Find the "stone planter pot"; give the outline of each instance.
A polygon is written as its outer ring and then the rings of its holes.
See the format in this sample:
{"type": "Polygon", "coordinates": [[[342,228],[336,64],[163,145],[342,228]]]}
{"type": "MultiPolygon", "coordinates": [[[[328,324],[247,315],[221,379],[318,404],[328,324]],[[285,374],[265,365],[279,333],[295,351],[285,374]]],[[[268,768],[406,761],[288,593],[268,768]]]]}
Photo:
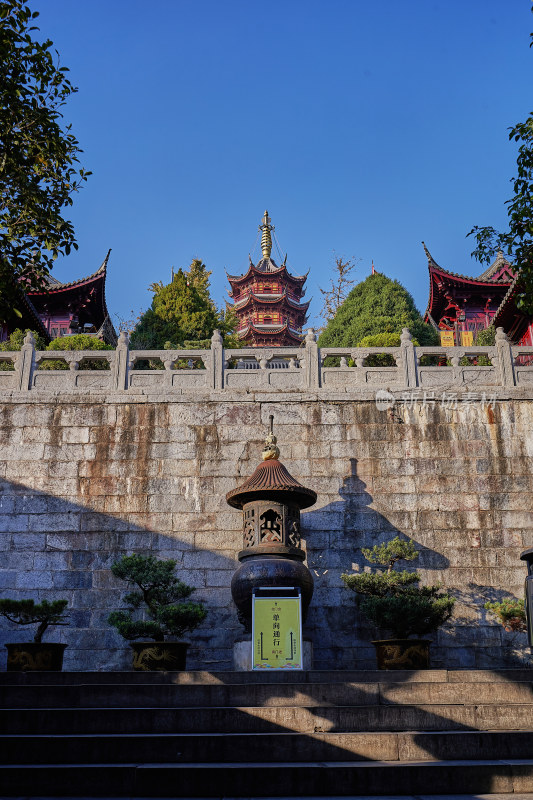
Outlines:
{"type": "Polygon", "coordinates": [[[38,643],[32,642],[30,643],[9,643],[4,646],[8,649],[7,666],[7,671],[62,671],[64,649],[68,646],[66,644],[42,642],[38,643]]]}
{"type": "Polygon", "coordinates": [[[174,671],[185,670],[187,650],[190,644],[189,642],[164,642],[147,641],[143,642],[129,642],[133,650],[133,671],[174,671]]]}
{"type": "Polygon", "coordinates": [[[391,639],[383,640],[373,641],[376,651],[378,669],[389,670],[400,670],[429,669],[430,665],[429,648],[430,640],[404,639],[391,639]]]}

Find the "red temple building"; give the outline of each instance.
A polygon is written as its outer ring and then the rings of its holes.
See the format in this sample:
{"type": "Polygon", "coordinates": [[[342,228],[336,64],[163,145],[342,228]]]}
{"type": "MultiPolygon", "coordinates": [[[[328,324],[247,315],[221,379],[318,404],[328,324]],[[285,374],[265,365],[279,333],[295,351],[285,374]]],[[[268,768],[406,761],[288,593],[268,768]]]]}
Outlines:
{"type": "Polygon", "coordinates": [[[533,320],[516,306],[520,290],[520,275],[501,253],[498,254],[493,264],[477,277],[466,276],[445,270],[437,264],[423,242],[428,262],[430,285],[429,301],[424,319],[440,331],[453,331],[457,340],[462,332],[476,332],[489,326],[502,327],[512,342],[525,345],[533,345],[533,320]]]}
{"type": "Polygon", "coordinates": [[[27,292],[22,295],[22,319],[16,318],[5,328],[0,331],[0,338],[6,338],[15,327],[29,328],[37,331],[48,341],[58,337],[78,333],[88,333],[97,336],[108,344],[116,344],[117,337],[107,309],[105,295],[105,283],[110,250],[99,269],[91,275],[74,281],[63,283],[48,274],[46,290],[38,292],[27,292]]]}
{"type": "Polygon", "coordinates": [[[259,229],[262,233],[261,243],[262,257],[255,266],[251,259],[248,271],[242,276],[227,275],[232,289],[229,293],[234,303],[234,308],[239,321],[237,331],[238,335],[249,347],[288,347],[301,344],[302,338],[302,327],[306,321],[309,302],[304,303],[300,302],[304,294],[304,286],[307,276],[294,276],[286,269],[286,258],[279,267],[271,257],[272,243],[271,232],[274,228],[266,210],[259,229]]]}

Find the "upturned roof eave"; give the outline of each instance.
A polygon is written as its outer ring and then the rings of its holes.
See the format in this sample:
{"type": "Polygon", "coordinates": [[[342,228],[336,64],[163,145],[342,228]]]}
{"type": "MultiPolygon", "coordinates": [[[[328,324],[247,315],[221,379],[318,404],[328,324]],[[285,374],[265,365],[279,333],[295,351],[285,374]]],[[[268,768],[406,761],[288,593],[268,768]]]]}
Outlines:
{"type": "Polygon", "coordinates": [[[303,285],[307,279],[307,275],[303,276],[294,276],[288,271],[285,265],[282,265],[275,270],[274,271],[266,272],[259,270],[256,266],[251,264],[248,269],[247,272],[239,276],[231,275],[226,272],[227,278],[231,285],[238,284],[243,282],[253,275],[264,278],[268,276],[269,278],[278,276],[284,273],[289,281],[292,281],[298,285],[303,285]]]}
{"type": "Polygon", "coordinates": [[[293,309],[304,313],[309,309],[310,301],[300,304],[290,299],[285,291],[276,297],[271,298],[267,298],[251,292],[242,303],[235,302],[234,309],[237,313],[241,312],[254,302],[265,305],[270,306],[278,304],[283,306],[285,303],[293,309]]]}
{"type": "Polygon", "coordinates": [[[505,321],[512,303],[515,307],[516,314],[522,315],[525,320],[528,316],[519,310],[516,306],[514,299],[517,293],[521,288],[521,284],[520,280],[521,274],[519,270],[514,278],[494,315],[492,322],[495,327],[501,326],[505,328],[505,321]]]}
{"type": "Polygon", "coordinates": [[[60,282],[52,276],[53,282],[48,287],[46,291],[27,292],[27,294],[34,296],[47,296],[55,294],[102,281],[105,281],[107,266],[111,250],[110,248],[101,266],[91,275],[66,283],[60,282]]]}
{"type": "Polygon", "coordinates": [[[438,316],[436,309],[441,305],[446,302],[446,298],[436,278],[439,277],[451,287],[452,286],[458,289],[462,286],[468,287],[477,294],[476,290],[483,291],[489,291],[493,294],[497,294],[509,288],[512,282],[494,281],[481,281],[477,279],[459,275],[455,273],[451,273],[439,267],[436,268],[429,264],[430,287],[430,291],[428,303],[424,316],[424,321],[428,322],[430,317],[432,318],[438,316]]]}

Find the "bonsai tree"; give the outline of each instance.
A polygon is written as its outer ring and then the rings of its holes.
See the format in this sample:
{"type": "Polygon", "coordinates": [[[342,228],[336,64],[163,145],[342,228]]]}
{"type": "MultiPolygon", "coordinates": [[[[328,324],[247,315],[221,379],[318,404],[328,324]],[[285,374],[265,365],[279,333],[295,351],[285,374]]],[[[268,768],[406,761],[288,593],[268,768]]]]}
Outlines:
{"type": "Polygon", "coordinates": [[[48,627],[52,626],[67,625],[67,621],[62,620],[69,600],[61,600],[51,601],[43,600],[40,604],[30,599],[20,600],[0,599],[0,614],[13,623],[21,625],[38,624],[34,639],[34,643],[41,643],[44,634],[48,627]]]}
{"type": "Polygon", "coordinates": [[[340,575],[345,585],[359,596],[359,606],[364,615],[379,628],[391,633],[393,638],[406,639],[410,636],[423,636],[434,631],[451,617],[455,599],[441,590],[440,584],[429,586],[419,586],[420,577],[418,573],[395,569],[395,565],[401,561],[413,561],[419,556],[412,540],[404,540],[397,536],[387,543],[361,550],[369,562],[386,566],[388,570],[372,573],[346,574],[340,575]]]}
{"type": "Polygon", "coordinates": [[[515,633],[527,631],[527,626],[526,613],[524,601],[513,597],[508,597],[499,602],[486,602],[483,607],[490,611],[499,621],[507,632],[511,632],[515,633]]]}
{"type": "Polygon", "coordinates": [[[193,630],[205,620],[207,612],[201,603],[185,602],[195,589],[178,580],[175,574],[176,560],[161,560],[151,556],[134,555],[124,556],[112,564],[111,569],[113,575],[125,581],[131,586],[137,589],[128,593],[124,598],[128,611],[115,611],[109,615],[108,622],[115,627],[124,639],[131,640],[146,638],[161,642],[168,636],[179,638],[185,633],[193,630]]]}

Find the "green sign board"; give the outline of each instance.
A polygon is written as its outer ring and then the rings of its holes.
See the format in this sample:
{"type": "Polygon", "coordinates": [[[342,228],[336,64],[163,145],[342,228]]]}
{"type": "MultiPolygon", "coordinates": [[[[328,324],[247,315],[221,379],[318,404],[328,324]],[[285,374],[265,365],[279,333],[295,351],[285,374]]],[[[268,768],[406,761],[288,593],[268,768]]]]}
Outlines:
{"type": "Polygon", "coordinates": [[[252,669],[303,669],[302,660],[301,598],[299,588],[283,587],[256,588],[253,593],[252,658],[252,669]]]}

